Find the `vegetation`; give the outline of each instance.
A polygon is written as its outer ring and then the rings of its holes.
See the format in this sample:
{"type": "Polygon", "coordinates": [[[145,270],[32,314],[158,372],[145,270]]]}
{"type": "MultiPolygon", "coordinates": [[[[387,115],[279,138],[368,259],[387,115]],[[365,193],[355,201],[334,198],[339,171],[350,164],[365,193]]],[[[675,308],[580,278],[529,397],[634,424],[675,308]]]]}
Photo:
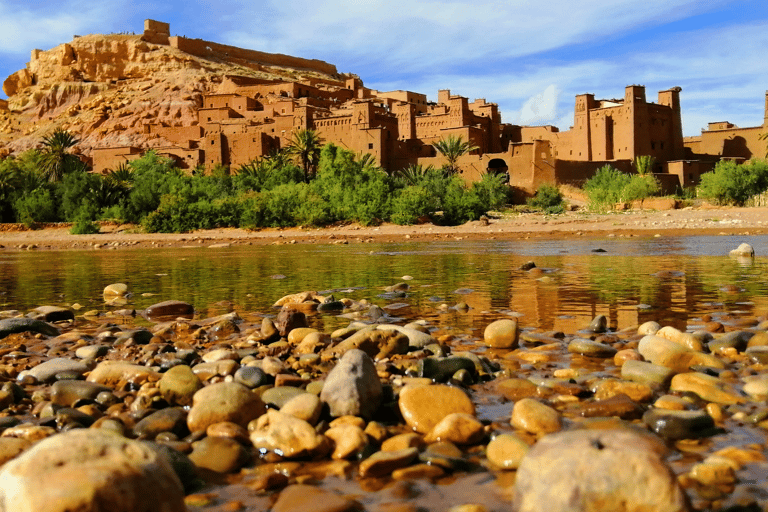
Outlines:
{"type": "Polygon", "coordinates": [[[639,175],[644,176],[652,173],[656,163],[655,157],[647,155],[641,155],[636,157],[634,163],[635,169],[639,175]]]}
{"type": "Polygon", "coordinates": [[[720,204],[743,205],[753,196],[760,194],[768,190],[768,161],[753,161],[740,165],[732,161],[725,160],[718,162],[713,171],[702,175],[698,191],[699,196],[712,200],[720,204]]]}
{"type": "Polygon", "coordinates": [[[597,171],[596,175],[585,182],[583,188],[587,195],[590,208],[594,210],[603,210],[610,209],[617,203],[639,200],[655,195],[660,190],[660,185],[657,179],[650,174],[643,175],[639,174],[631,175],[622,172],[610,166],[606,165],[597,171]]]}
{"type": "Polygon", "coordinates": [[[529,199],[526,203],[531,207],[539,209],[548,214],[559,214],[564,212],[563,197],[556,185],[544,184],[537,189],[535,196],[529,199]]]}
{"type": "Polygon", "coordinates": [[[475,145],[468,141],[464,141],[462,136],[449,135],[448,137],[440,140],[433,144],[436,150],[445,157],[447,163],[443,168],[446,173],[451,174],[456,174],[459,170],[457,163],[459,158],[478,149],[475,145]]]}
{"type": "Polygon", "coordinates": [[[44,178],[52,182],[57,182],[61,181],[66,173],[75,170],[83,170],[84,166],[78,157],[67,152],[78,143],[78,139],[68,131],[60,129],[56,129],[51,135],[44,137],[42,157],[40,164],[41,173],[44,178]]]}
{"type": "Polygon", "coordinates": [[[311,177],[317,169],[322,144],[322,140],[317,132],[311,129],[304,129],[294,132],[290,145],[286,148],[289,155],[293,156],[299,163],[304,173],[304,181],[308,183],[311,177]]]}
{"type": "MultiPolygon", "coordinates": [[[[228,169],[220,168],[206,176],[199,169],[192,175],[185,174],[175,167],[174,162],[152,151],[103,175],[88,173],[83,166],[65,163],[59,177],[52,181],[44,165],[48,157],[45,151],[34,150],[0,161],[0,214],[3,222],[22,222],[29,223],[62,221],[73,222],[72,233],[96,233],[99,220],[113,220],[140,224],[146,231],[177,232],[228,226],[251,228],[322,225],[338,222],[357,222],[367,225],[388,221],[406,224],[428,218],[435,222],[455,224],[477,219],[488,210],[500,208],[505,203],[508,187],[496,176],[486,176],[479,182],[468,185],[458,176],[430,167],[414,167],[390,176],[375,164],[375,160],[368,155],[358,155],[329,143],[320,149],[316,135],[306,133],[298,138],[315,148],[305,153],[293,148],[241,165],[231,176],[228,169]]],[[[66,137],[57,136],[61,147],[68,145],[66,137]]],[[[58,153],[76,158],[66,150],[58,153]]]]}

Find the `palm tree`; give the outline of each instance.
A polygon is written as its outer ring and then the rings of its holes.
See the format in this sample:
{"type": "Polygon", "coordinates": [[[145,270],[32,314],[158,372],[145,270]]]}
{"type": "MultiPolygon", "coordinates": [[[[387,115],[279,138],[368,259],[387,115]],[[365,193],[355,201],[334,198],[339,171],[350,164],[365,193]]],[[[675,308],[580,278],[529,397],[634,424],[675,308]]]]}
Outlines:
{"type": "Polygon", "coordinates": [[[634,164],[637,172],[640,175],[645,175],[653,172],[653,169],[656,163],[656,160],[653,156],[647,155],[636,156],[634,164]]]}
{"type": "Polygon", "coordinates": [[[447,162],[443,170],[448,174],[454,174],[458,172],[457,160],[462,156],[478,149],[480,149],[469,141],[463,141],[462,136],[449,135],[448,137],[440,140],[433,144],[436,150],[444,156],[447,162]]]}
{"type": "Polygon", "coordinates": [[[319,160],[321,148],[323,140],[315,130],[311,129],[303,129],[294,132],[290,144],[286,147],[286,151],[297,160],[304,173],[305,182],[309,183],[310,175],[315,173],[319,160]]]}
{"type": "Polygon", "coordinates": [[[80,141],[74,135],[65,130],[58,128],[50,135],[43,138],[43,146],[41,164],[41,172],[44,178],[52,182],[57,182],[62,180],[65,173],[75,169],[79,166],[82,167],[82,163],[78,157],[67,152],[80,141]]]}
{"type": "Polygon", "coordinates": [[[400,180],[407,185],[419,185],[425,178],[425,177],[434,171],[434,167],[431,165],[424,167],[420,164],[412,164],[407,167],[395,172],[396,179],[400,180]]]}

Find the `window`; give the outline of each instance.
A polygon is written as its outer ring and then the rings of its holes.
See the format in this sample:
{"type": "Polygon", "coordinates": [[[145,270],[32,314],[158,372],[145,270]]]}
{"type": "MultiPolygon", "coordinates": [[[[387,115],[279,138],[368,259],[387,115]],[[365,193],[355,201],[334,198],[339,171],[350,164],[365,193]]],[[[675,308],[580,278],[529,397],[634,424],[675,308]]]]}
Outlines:
{"type": "Polygon", "coordinates": [[[369,143],[368,145],[368,149],[371,150],[373,149],[373,143],[369,143]]]}

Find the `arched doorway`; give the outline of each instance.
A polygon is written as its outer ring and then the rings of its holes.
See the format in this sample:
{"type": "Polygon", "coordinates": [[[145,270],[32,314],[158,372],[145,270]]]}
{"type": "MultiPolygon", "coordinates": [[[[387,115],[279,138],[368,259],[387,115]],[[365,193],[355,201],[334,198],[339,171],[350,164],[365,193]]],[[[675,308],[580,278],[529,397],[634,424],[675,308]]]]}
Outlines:
{"type": "Polygon", "coordinates": [[[505,160],[499,158],[495,158],[488,161],[487,173],[495,175],[504,175],[504,183],[509,183],[509,179],[508,166],[505,160]]]}

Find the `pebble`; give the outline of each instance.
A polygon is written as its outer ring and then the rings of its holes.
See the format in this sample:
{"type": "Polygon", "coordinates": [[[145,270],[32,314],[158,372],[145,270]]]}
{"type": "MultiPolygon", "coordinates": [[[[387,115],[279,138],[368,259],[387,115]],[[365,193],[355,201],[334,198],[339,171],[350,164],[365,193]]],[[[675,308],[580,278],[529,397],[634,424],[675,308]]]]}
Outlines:
{"type": "Polygon", "coordinates": [[[272,512],[293,512],[302,511],[323,512],[358,512],[361,506],[355,501],[338,495],[330,491],[320,489],[314,486],[298,484],[294,484],[285,488],[280,494],[271,509],[272,512]]]}
{"type": "Polygon", "coordinates": [[[64,372],[74,372],[79,375],[81,375],[90,369],[84,361],[66,358],[54,358],[39,364],[27,371],[22,371],[19,375],[19,380],[23,380],[27,376],[31,376],[39,382],[48,382],[54,379],[57,374],[64,372]]]}
{"type": "Polygon", "coordinates": [[[637,512],[653,510],[659,512],[685,512],[691,510],[684,492],[679,485],[676,476],[663,461],[662,456],[666,450],[661,442],[628,430],[578,430],[553,434],[540,439],[523,458],[517,471],[512,509],[521,512],[583,512],[610,511],[637,512]]]}
{"type": "Polygon", "coordinates": [[[187,424],[190,432],[204,431],[212,424],[226,421],[245,426],[252,420],[265,413],[265,405],[259,397],[245,386],[232,382],[223,382],[204,387],[195,393],[193,397],[193,403],[187,418],[187,424]]]}
{"type": "Polygon", "coordinates": [[[647,335],[640,340],[638,347],[639,353],[648,361],[652,363],[670,368],[676,372],[683,372],[688,371],[691,366],[699,365],[722,369],[725,365],[721,360],[712,355],[693,351],[683,345],[659,336],[651,335],[647,335]]]}
{"type": "Polygon", "coordinates": [[[128,286],[124,283],[115,283],[108,285],[104,288],[103,293],[105,300],[109,300],[114,298],[127,296],[128,292],[128,286]]]}
{"type": "Polygon", "coordinates": [[[715,424],[711,416],[704,411],[672,410],[654,408],[647,411],[643,416],[643,422],[653,431],[662,437],[669,440],[692,439],[711,434],[711,431],[715,424]]]}
{"type": "Polygon", "coordinates": [[[280,409],[290,400],[299,395],[307,393],[308,392],[298,387],[288,386],[276,386],[278,387],[273,387],[266,390],[261,394],[261,398],[264,403],[274,407],[280,409]]]}
{"type": "Polygon", "coordinates": [[[266,413],[262,415],[248,425],[251,441],[257,450],[266,451],[273,451],[282,456],[288,458],[323,455],[329,451],[329,441],[322,435],[317,433],[312,425],[306,421],[270,408],[266,413]]]}
{"type": "Polygon", "coordinates": [[[531,398],[525,398],[515,403],[512,412],[511,421],[511,425],[521,430],[535,434],[546,434],[557,432],[562,426],[560,414],[554,409],[538,401],[531,398]]]}
{"type": "Polygon", "coordinates": [[[286,402],[280,409],[281,412],[288,414],[308,422],[313,426],[317,424],[323,409],[323,403],[319,397],[310,393],[304,392],[293,397],[286,402]]]}
{"type": "Polygon", "coordinates": [[[408,448],[423,448],[426,444],[423,436],[414,432],[410,432],[393,436],[385,440],[381,444],[381,451],[396,451],[408,448]]]}
{"type": "Polygon", "coordinates": [[[98,384],[90,382],[75,380],[62,380],[56,382],[51,386],[50,395],[51,402],[57,405],[66,407],[70,407],[80,400],[95,400],[100,392],[111,392],[111,388],[98,384]]]}
{"type": "Polygon", "coordinates": [[[501,319],[491,323],[484,329],[484,341],[487,346],[492,348],[511,349],[517,348],[519,341],[519,334],[518,323],[516,319],[501,319]]]}
{"type": "Polygon", "coordinates": [[[512,433],[504,433],[497,436],[487,444],[486,454],[489,461],[495,466],[499,468],[509,470],[518,468],[524,456],[526,455],[530,448],[526,442],[518,436],[512,433]]]}
{"type": "Polygon", "coordinates": [[[74,313],[71,309],[57,306],[41,306],[34,309],[30,312],[30,317],[47,322],[71,321],[75,318],[74,313]]]}
{"type": "Polygon", "coordinates": [[[598,358],[611,358],[617,353],[617,349],[609,345],[581,338],[578,338],[571,341],[568,345],[568,352],[580,354],[586,356],[598,358]]]}
{"type": "Polygon", "coordinates": [[[327,376],[319,399],[328,405],[331,416],[336,417],[347,415],[360,416],[368,419],[378,410],[382,396],[382,386],[375,365],[369,356],[361,350],[353,349],[346,352],[327,376]]]}
{"type": "Polygon", "coordinates": [[[455,373],[461,370],[469,371],[472,375],[476,374],[476,369],[475,364],[472,360],[462,357],[453,357],[439,358],[429,357],[420,360],[418,364],[418,376],[431,379],[436,382],[443,383],[447,382],[455,373]]]}
{"type": "Polygon", "coordinates": [[[52,512],[109,510],[115,512],[130,512],[156,510],[167,512],[185,512],[184,493],[178,477],[163,457],[149,446],[105,431],[77,429],[53,436],[38,443],[18,457],[6,463],[0,471],[0,509],[19,512],[47,511],[52,512]]]}
{"type": "Polygon", "coordinates": [[[621,367],[621,378],[627,380],[650,386],[667,386],[674,374],[673,370],[667,367],[644,361],[626,360],[621,367]]]}
{"type": "Polygon", "coordinates": [[[133,433],[139,438],[152,440],[159,434],[163,432],[172,432],[180,438],[189,434],[186,421],[187,419],[187,412],[181,408],[177,407],[169,407],[157,411],[139,421],[133,428],[133,433]]]}
{"type": "Polygon", "coordinates": [[[144,315],[149,321],[159,321],[167,319],[185,318],[192,319],[194,315],[194,306],[185,302],[174,300],[169,300],[163,302],[157,303],[150,306],[145,310],[144,315]]]}
{"type": "Polygon", "coordinates": [[[251,459],[244,446],[236,440],[224,437],[212,437],[208,436],[197,442],[193,443],[193,449],[189,456],[192,462],[199,468],[205,469],[223,474],[237,472],[251,459]]]}
{"type": "Polygon", "coordinates": [[[453,413],[444,417],[440,422],[435,425],[429,433],[425,436],[424,441],[430,443],[441,441],[445,441],[460,445],[477,444],[483,439],[485,433],[483,424],[472,415],[464,413],[453,413]]]}
{"type": "Polygon", "coordinates": [[[754,258],[754,250],[752,246],[746,243],[741,243],[737,248],[730,251],[728,255],[735,257],[741,257],[754,258]]]}
{"type": "Polygon", "coordinates": [[[60,332],[58,328],[41,320],[29,318],[8,318],[0,320],[0,340],[12,334],[30,331],[50,336],[58,336],[60,332]]]}
{"type": "Polygon", "coordinates": [[[378,451],[360,463],[358,470],[359,475],[364,478],[369,477],[381,477],[389,475],[395,470],[408,466],[417,459],[419,454],[418,449],[414,448],[406,448],[406,449],[394,451],[378,451]]]}
{"type": "Polygon", "coordinates": [[[598,334],[607,332],[608,322],[606,315],[598,315],[592,320],[587,328],[587,331],[598,334]]]}
{"type": "Polygon", "coordinates": [[[733,386],[716,377],[696,372],[676,374],[671,380],[669,389],[673,392],[691,392],[697,395],[703,400],[724,405],[740,404],[746,401],[733,386]]]}
{"type": "Polygon", "coordinates": [[[332,441],[333,449],[331,456],[334,459],[346,459],[354,457],[363,452],[369,443],[368,437],[360,427],[355,425],[342,425],[329,428],[324,435],[332,441]]]}
{"type": "Polygon", "coordinates": [[[426,434],[446,416],[453,413],[462,413],[469,414],[474,416],[475,410],[471,400],[463,391],[458,388],[439,384],[434,385],[426,385],[406,386],[399,392],[398,405],[401,413],[408,426],[420,433],[426,434]]]}
{"type": "Polygon", "coordinates": [[[601,379],[594,388],[595,400],[604,400],[620,394],[624,394],[632,400],[636,402],[646,402],[651,400],[653,396],[653,391],[648,385],[635,382],[630,382],[614,379],[601,379]]]}
{"type": "Polygon", "coordinates": [[[108,386],[115,386],[121,382],[126,382],[136,384],[142,384],[146,382],[155,382],[161,379],[161,374],[150,368],[136,364],[122,361],[102,361],[92,370],[87,379],[90,382],[94,382],[108,386]]]}

